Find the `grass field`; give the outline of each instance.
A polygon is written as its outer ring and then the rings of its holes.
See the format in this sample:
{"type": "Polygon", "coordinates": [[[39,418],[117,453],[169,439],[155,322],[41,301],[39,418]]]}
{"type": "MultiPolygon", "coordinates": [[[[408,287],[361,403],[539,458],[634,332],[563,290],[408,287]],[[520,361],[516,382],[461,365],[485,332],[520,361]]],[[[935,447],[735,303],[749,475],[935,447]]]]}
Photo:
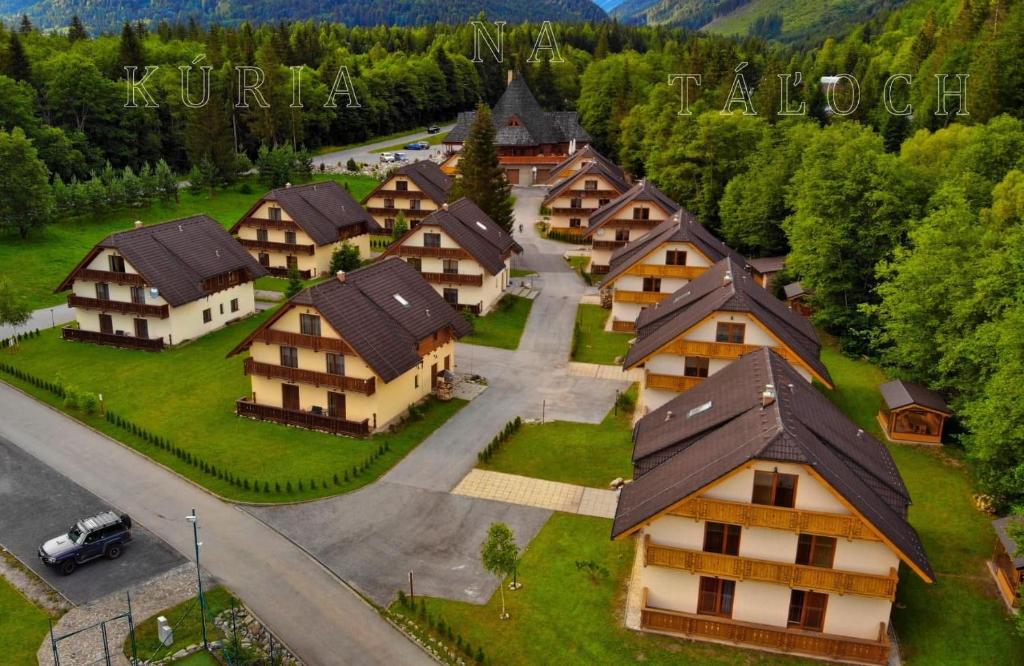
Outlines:
{"type": "MultiPolygon", "coordinates": [[[[632,451],[631,432],[632,412],[628,409],[613,408],[600,424],[554,421],[541,424],[526,424],[502,446],[489,462],[477,465],[483,469],[605,489],[614,478],[632,478],[631,455],[632,451]]],[[[637,389],[634,384],[627,392],[631,399],[629,405],[635,404],[637,389]]]]}
{"type": "MultiPolygon", "coordinates": [[[[182,189],[179,202],[170,204],[155,203],[147,207],[123,210],[99,215],[61,219],[43,229],[34,231],[24,240],[14,234],[0,234],[0,276],[6,277],[18,285],[22,295],[32,308],[42,308],[65,302],[68,295],[52,293],[57,286],[92,247],[110,233],[130,229],[135,219],[150,224],[202,213],[209,215],[227,227],[235,223],[267,189],[253,179],[246,179],[240,183],[216,192],[212,197],[207,194],[193,195],[182,189]]],[[[354,197],[361,200],[378,182],[369,176],[352,175],[316,174],[315,180],[331,179],[347,183],[354,197]]]]}
{"type": "Polygon", "coordinates": [[[465,343],[513,350],[517,348],[533,304],[533,300],[513,295],[505,295],[488,315],[481,317],[472,316],[473,333],[460,341],[465,343]]]}
{"type": "Polygon", "coordinates": [[[48,616],[46,612],[31,602],[0,575],[0,646],[2,646],[2,662],[11,666],[31,666],[38,663],[36,654],[48,629],[48,616]]]}
{"type": "Polygon", "coordinates": [[[610,311],[594,304],[579,304],[577,312],[578,328],[572,354],[572,361],[616,365],[616,359],[625,356],[629,348],[628,342],[635,336],[631,333],[608,332],[604,330],[607,318],[611,315],[610,311]]]}
{"type": "MultiPolygon", "coordinates": [[[[136,650],[139,659],[148,661],[164,658],[190,645],[202,643],[202,631],[200,609],[197,597],[193,597],[177,605],[161,611],[136,626],[136,650]],[[159,642],[156,617],[165,616],[173,630],[174,643],[166,647],[159,642]]],[[[216,587],[211,589],[204,589],[204,595],[207,607],[207,638],[211,641],[221,638],[220,632],[213,627],[213,618],[238,603],[224,587],[216,587]]],[[[126,640],[123,649],[126,656],[131,657],[130,641],[126,640]]],[[[206,663],[200,658],[189,664],[201,664],[206,663]]],[[[175,663],[187,663],[183,661],[175,663]]]]}
{"type": "MultiPolygon", "coordinates": [[[[224,358],[228,351],[271,314],[266,312],[205,336],[187,345],[153,353],[62,341],[59,329],[52,329],[13,348],[0,350],[0,360],[51,383],[60,375],[62,383],[103,396],[107,408],[209,464],[243,478],[269,484],[269,492],[246,490],[202,471],[96,415],[74,411],[70,414],[223,496],[243,501],[278,502],[332,495],[362,487],[380,476],[466,403],[460,400],[428,403],[423,420],[410,421],[396,433],[381,433],[366,439],[342,437],[237,417],[234,413],[235,401],[251,391],[249,379],[242,374],[242,357],[224,358]],[[389,449],[357,477],[350,473],[386,442],[389,449]],[[294,487],[291,493],[286,492],[288,482],[294,487]],[[337,485],[332,481],[335,474],[340,477],[337,485]]],[[[55,406],[63,407],[56,396],[6,375],[0,377],[55,406]]]]}

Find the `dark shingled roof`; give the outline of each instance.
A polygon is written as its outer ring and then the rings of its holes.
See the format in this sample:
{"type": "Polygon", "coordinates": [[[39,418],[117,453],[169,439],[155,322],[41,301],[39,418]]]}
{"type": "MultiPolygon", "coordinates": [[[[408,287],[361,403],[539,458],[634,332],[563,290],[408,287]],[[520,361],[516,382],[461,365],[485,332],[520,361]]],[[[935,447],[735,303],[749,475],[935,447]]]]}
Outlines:
{"type": "Polygon", "coordinates": [[[522,253],[521,246],[470,199],[464,197],[443,209],[436,211],[427,216],[401,239],[390,247],[387,253],[391,253],[397,250],[408,236],[412,235],[419,227],[433,225],[438,226],[493,276],[505,268],[505,260],[509,253],[522,253]]]}
{"type": "MultiPolygon", "coordinates": [[[[534,146],[542,144],[566,143],[574,139],[583,142],[590,142],[593,138],[579,125],[577,112],[545,112],[541,107],[521,76],[516,76],[509,84],[492,111],[492,120],[496,133],[495,144],[499,146],[534,146]],[[512,117],[519,118],[520,124],[513,126],[508,123],[512,117]]],[[[476,112],[460,112],[456,124],[445,139],[445,143],[466,142],[476,112]]]]}
{"type": "Polygon", "coordinates": [[[542,204],[546,206],[553,200],[582,179],[589,177],[601,177],[608,181],[611,185],[620,195],[629,189],[629,186],[616,170],[608,167],[604,162],[595,161],[588,164],[573,174],[565,178],[550,188],[542,204]]]}
{"type": "Polygon", "coordinates": [[[796,298],[807,294],[808,293],[803,287],[801,283],[798,281],[785,285],[783,288],[784,296],[788,299],[796,298]]]}
{"type": "Polygon", "coordinates": [[[880,386],[879,389],[887,406],[891,409],[896,409],[914,404],[947,414],[952,413],[940,394],[915,383],[898,380],[894,380],[880,386]]]}
{"type": "Polygon", "coordinates": [[[758,273],[765,274],[780,271],[784,269],[787,256],[776,256],[774,257],[766,257],[749,259],[748,262],[758,273]]]}
{"type": "MultiPolygon", "coordinates": [[[[422,192],[438,205],[446,202],[453,179],[442,171],[438,164],[430,160],[421,160],[403,166],[395,171],[393,175],[406,176],[416,184],[422,192]]],[[[364,201],[369,198],[371,193],[364,201]]]]}
{"type": "MultiPolygon", "coordinates": [[[[624,170],[598,151],[590,144],[589,144],[569,155],[561,162],[549,170],[552,176],[567,167],[576,160],[581,160],[587,163],[595,162],[599,162],[612,171],[621,182],[626,183],[628,180],[624,170]]],[[[552,185],[558,184],[558,180],[550,180],[547,184],[552,185]]]]}
{"type": "Polygon", "coordinates": [[[637,336],[624,361],[624,368],[632,367],[717,311],[748,313],[756,318],[795,353],[823,380],[831,386],[832,381],[828,370],[819,358],[821,344],[816,330],[806,319],[795,313],[757,284],[740,263],[728,256],[660,303],[643,311],[636,320],[637,336]]]}
{"type": "MultiPolygon", "coordinates": [[[[384,382],[390,381],[422,362],[417,347],[419,341],[439,331],[450,327],[458,338],[471,332],[470,324],[447,303],[417,271],[405,262],[396,258],[387,258],[346,274],[344,281],[332,278],[301,291],[279,310],[278,317],[292,305],[313,306],[384,382]],[[404,305],[395,295],[405,300],[404,305]]],[[[247,348],[258,333],[276,321],[277,316],[264,324],[233,350],[232,355],[247,348]]]]}
{"type": "Polygon", "coordinates": [[[585,237],[592,236],[596,230],[615,217],[615,213],[628,204],[648,202],[656,204],[663,208],[671,215],[680,210],[680,206],[666,195],[652,183],[646,180],[641,180],[617,198],[613,199],[590,215],[585,237]]]}
{"type": "Polygon", "coordinates": [[[338,183],[331,180],[315,183],[277,188],[267,193],[230,229],[233,234],[263,201],[274,201],[286,212],[298,226],[310,236],[317,245],[325,245],[338,241],[341,231],[361,224],[366,233],[380,230],[380,226],[366,210],[338,183]]]}
{"type": "Polygon", "coordinates": [[[249,280],[269,274],[217,221],[203,214],[191,217],[114,233],[102,240],[65,279],[56,291],[62,291],[70,288],[76,274],[83,268],[103,249],[115,249],[172,306],[176,307],[207,296],[201,285],[204,280],[236,270],[245,270],[249,280]]]}
{"type": "Polygon", "coordinates": [[[1024,554],[1016,555],[1019,546],[1016,542],[1009,534],[1007,529],[1012,521],[1017,523],[1024,524],[1024,518],[1013,516],[1008,516],[992,521],[993,527],[1003,547],[1012,559],[1014,567],[1018,569],[1024,569],[1024,554]]]}
{"type": "Polygon", "coordinates": [[[675,215],[659,224],[647,234],[615,250],[611,256],[609,270],[602,283],[602,287],[606,286],[636,263],[665,243],[689,243],[706,256],[713,264],[729,256],[740,265],[745,265],[746,261],[744,257],[721,241],[696,220],[693,215],[684,209],[680,209],[675,215]]]}
{"type": "Polygon", "coordinates": [[[906,518],[910,497],[887,447],[858,427],[825,396],[801,378],[791,366],[773,350],[766,348],[751,352],[641,419],[634,429],[635,480],[621,490],[612,531],[613,537],[624,534],[751,460],[807,464],[888,539],[912,563],[931,580],[935,577],[917,534],[906,518]],[[762,407],[762,394],[768,384],[773,385],[776,398],[768,407],[762,407]]]}

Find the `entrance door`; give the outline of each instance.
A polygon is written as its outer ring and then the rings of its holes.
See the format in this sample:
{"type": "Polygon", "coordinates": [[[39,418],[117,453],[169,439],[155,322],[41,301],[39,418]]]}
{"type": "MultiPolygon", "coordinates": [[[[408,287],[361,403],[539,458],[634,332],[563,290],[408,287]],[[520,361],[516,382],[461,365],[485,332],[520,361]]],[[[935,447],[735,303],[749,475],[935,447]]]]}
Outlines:
{"type": "Polygon", "coordinates": [[[511,185],[519,185],[519,169],[508,169],[505,173],[508,181],[511,185]]]}
{"type": "Polygon", "coordinates": [[[140,338],[147,339],[149,338],[148,329],[148,321],[145,319],[138,318],[134,320],[135,337],[140,338]]]}
{"type": "Polygon", "coordinates": [[[112,334],[113,330],[112,317],[108,314],[100,314],[99,317],[100,332],[108,334],[112,334]]]}
{"type": "Polygon", "coordinates": [[[344,393],[332,392],[328,392],[328,416],[342,419],[346,418],[346,402],[344,393]]]}
{"type": "Polygon", "coordinates": [[[282,404],[284,409],[297,411],[300,409],[299,392],[299,387],[296,385],[286,384],[282,384],[282,404]]]}
{"type": "Polygon", "coordinates": [[[436,392],[438,381],[438,367],[437,363],[433,363],[431,369],[431,390],[436,392]]]}

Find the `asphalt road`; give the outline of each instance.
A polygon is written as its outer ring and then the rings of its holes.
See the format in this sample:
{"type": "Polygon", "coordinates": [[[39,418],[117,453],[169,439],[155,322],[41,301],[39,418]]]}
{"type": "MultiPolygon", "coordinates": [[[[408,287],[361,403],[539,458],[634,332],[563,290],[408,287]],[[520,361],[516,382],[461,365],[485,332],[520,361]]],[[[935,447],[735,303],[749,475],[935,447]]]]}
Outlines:
{"type": "Polygon", "coordinates": [[[184,557],[142,526],[132,526],[133,540],[118,560],[97,559],[84,565],[72,575],[65,576],[42,563],[37,554],[38,547],[43,542],[64,532],[79,519],[118,507],[112,506],[26,453],[6,439],[0,437],[0,543],[73,603],[82,604],[135,585],[180,565],[185,561],[184,557]]]}
{"type": "MultiPolygon", "coordinates": [[[[432,135],[424,131],[380,141],[365,145],[324,154],[315,157],[313,161],[315,167],[322,163],[331,166],[344,166],[350,158],[354,159],[358,162],[370,164],[379,162],[380,155],[371,151],[395,145],[410,143],[421,139],[425,140],[432,135]]],[[[426,159],[436,151],[440,149],[440,146],[432,146],[427,150],[417,151],[400,149],[411,161],[426,159]]],[[[453,128],[455,124],[441,125],[441,133],[448,132],[453,128]]]]}

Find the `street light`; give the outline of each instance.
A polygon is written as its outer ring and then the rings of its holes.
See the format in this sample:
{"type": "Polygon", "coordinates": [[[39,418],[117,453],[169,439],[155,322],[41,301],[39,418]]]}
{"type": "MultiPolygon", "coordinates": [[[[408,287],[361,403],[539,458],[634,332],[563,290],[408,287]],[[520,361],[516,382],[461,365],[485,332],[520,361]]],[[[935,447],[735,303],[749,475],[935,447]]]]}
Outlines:
{"type": "Polygon", "coordinates": [[[209,647],[208,642],[206,624],[206,607],[200,567],[200,547],[203,543],[198,540],[198,518],[194,507],[191,514],[184,518],[193,525],[193,529],[197,575],[198,593],[200,605],[203,645],[206,650],[209,647]]]}

